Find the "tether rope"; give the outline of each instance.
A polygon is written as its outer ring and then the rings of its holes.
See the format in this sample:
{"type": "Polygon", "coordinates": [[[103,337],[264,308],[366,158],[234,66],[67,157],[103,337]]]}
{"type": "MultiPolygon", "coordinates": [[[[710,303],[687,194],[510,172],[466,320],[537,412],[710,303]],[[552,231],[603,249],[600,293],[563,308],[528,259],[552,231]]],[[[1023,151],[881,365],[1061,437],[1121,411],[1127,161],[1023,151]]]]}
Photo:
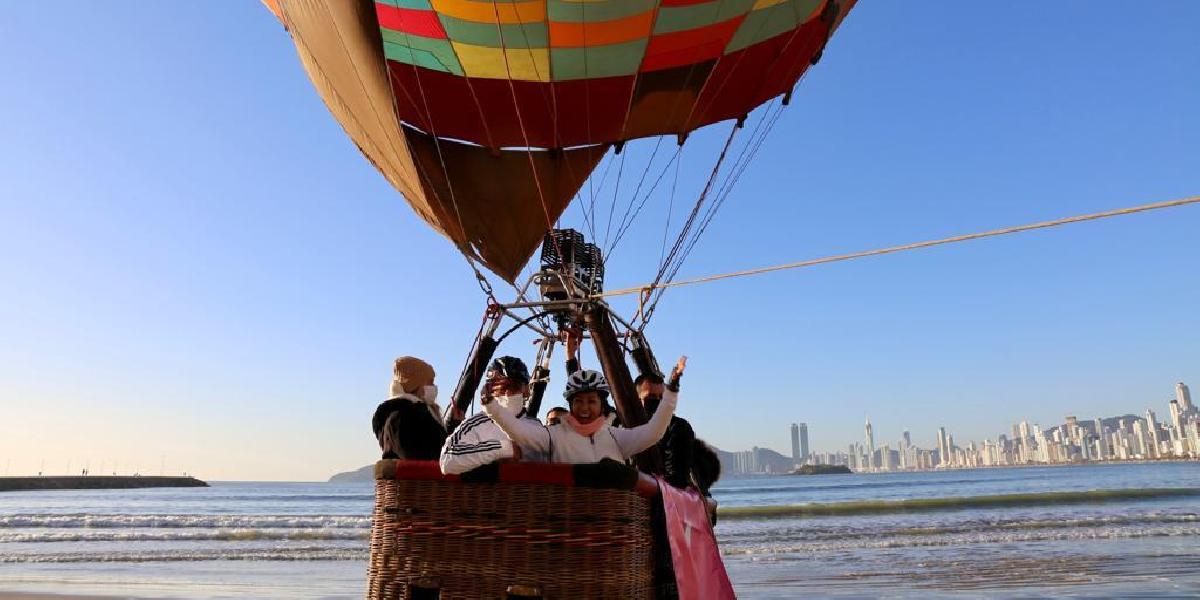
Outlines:
{"type": "Polygon", "coordinates": [[[593,296],[599,298],[645,293],[649,290],[671,288],[768,273],[899,252],[1047,228],[1070,224],[1200,203],[1200,195],[1186,198],[1047,221],[908,244],[777,265],[664,283],[645,285],[614,290],[593,296]]]}

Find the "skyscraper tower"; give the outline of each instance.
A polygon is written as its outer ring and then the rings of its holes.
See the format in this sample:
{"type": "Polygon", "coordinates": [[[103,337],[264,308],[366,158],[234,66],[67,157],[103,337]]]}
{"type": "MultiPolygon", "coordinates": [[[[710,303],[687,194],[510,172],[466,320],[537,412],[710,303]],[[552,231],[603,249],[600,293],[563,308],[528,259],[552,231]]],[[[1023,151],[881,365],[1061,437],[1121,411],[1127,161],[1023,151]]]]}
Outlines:
{"type": "Polygon", "coordinates": [[[1193,414],[1196,410],[1194,405],[1192,403],[1188,386],[1182,382],[1176,384],[1176,399],[1180,406],[1180,410],[1185,414],[1193,414]]]}
{"type": "Polygon", "coordinates": [[[1146,414],[1146,420],[1151,448],[1150,457],[1157,458],[1160,452],[1158,425],[1156,419],[1156,415],[1151,409],[1147,409],[1146,414]]]}
{"type": "Polygon", "coordinates": [[[937,440],[939,455],[939,464],[944,465],[948,465],[949,461],[949,453],[947,441],[947,435],[944,427],[938,427],[937,440]]]}
{"type": "Polygon", "coordinates": [[[792,456],[794,463],[798,464],[802,462],[799,435],[799,427],[796,423],[792,423],[790,428],[792,452],[792,456]]]}
{"type": "Polygon", "coordinates": [[[868,469],[872,469],[876,466],[874,458],[875,451],[875,447],[872,424],[870,424],[869,417],[867,417],[865,427],[866,451],[867,452],[866,459],[868,469]]]}
{"type": "Polygon", "coordinates": [[[810,455],[809,447],[808,430],[807,424],[803,422],[799,424],[800,452],[800,457],[802,462],[807,461],[810,455]]]}
{"type": "Polygon", "coordinates": [[[1183,416],[1183,410],[1180,404],[1177,400],[1171,400],[1168,405],[1169,407],[1173,429],[1173,438],[1182,434],[1183,430],[1182,420],[1183,416]]]}

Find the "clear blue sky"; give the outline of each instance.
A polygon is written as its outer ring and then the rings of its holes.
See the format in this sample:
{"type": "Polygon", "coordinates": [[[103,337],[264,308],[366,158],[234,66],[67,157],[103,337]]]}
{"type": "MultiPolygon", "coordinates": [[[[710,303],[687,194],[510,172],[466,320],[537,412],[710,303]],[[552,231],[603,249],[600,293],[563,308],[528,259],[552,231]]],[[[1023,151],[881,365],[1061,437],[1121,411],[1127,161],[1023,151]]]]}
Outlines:
{"type": "MultiPolygon", "coordinates": [[[[367,420],[385,392],[392,356],[415,353],[433,362],[448,395],[478,323],[484,302],[461,257],[419,221],[345,137],[305,78],[286,33],[257,2],[6,3],[0,3],[0,288],[0,467],[13,473],[106,465],[157,473],[160,464],[213,479],[317,479],[368,463],[377,454],[367,420]]],[[[1190,1],[1007,3],[865,1],[849,17],[681,274],[715,273],[1198,194],[1200,175],[1200,4],[1190,1]]],[[[693,358],[679,409],[701,436],[728,450],[764,445],[787,450],[787,423],[807,421],[815,449],[833,450],[862,439],[862,420],[869,414],[880,442],[896,440],[905,427],[926,447],[943,424],[961,441],[1004,433],[1016,419],[1053,424],[1069,413],[1083,418],[1165,408],[1177,380],[1200,384],[1200,209],[1196,207],[681,290],[668,294],[649,332],[663,361],[685,352],[693,358]]],[[[666,207],[656,200],[611,261],[609,280],[615,286],[646,281],[657,259],[666,207]]],[[[683,184],[693,184],[725,126],[690,140],[683,184]]],[[[531,354],[524,337],[507,349],[531,354]]]]}

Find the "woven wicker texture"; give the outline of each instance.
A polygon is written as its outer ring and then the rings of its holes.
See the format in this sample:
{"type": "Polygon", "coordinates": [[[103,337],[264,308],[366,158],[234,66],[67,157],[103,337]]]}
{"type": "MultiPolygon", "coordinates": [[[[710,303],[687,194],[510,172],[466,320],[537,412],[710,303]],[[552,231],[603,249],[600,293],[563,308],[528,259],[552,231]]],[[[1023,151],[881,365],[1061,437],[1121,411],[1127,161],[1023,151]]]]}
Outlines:
{"type": "Polygon", "coordinates": [[[650,502],[632,491],[572,487],[535,483],[462,483],[453,481],[377,479],[371,542],[368,597],[374,599],[413,599],[411,585],[437,585],[442,599],[505,598],[511,586],[533,587],[546,599],[603,598],[648,599],[654,596],[650,502]]]}

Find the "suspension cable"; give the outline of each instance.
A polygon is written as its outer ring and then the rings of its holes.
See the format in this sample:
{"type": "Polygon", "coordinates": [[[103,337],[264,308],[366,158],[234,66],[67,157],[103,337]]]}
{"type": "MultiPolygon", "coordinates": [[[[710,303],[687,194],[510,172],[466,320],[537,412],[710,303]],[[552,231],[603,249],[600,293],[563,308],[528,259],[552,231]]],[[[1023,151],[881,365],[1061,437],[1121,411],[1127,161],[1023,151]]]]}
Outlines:
{"type": "Polygon", "coordinates": [[[684,286],[813,266],[930,247],[1054,227],[1069,224],[1096,220],[1200,203],[1200,195],[1185,198],[1047,221],[908,244],[777,265],[664,283],[651,284],[614,290],[592,296],[598,298],[637,294],[650,290],[684,286]]]}

